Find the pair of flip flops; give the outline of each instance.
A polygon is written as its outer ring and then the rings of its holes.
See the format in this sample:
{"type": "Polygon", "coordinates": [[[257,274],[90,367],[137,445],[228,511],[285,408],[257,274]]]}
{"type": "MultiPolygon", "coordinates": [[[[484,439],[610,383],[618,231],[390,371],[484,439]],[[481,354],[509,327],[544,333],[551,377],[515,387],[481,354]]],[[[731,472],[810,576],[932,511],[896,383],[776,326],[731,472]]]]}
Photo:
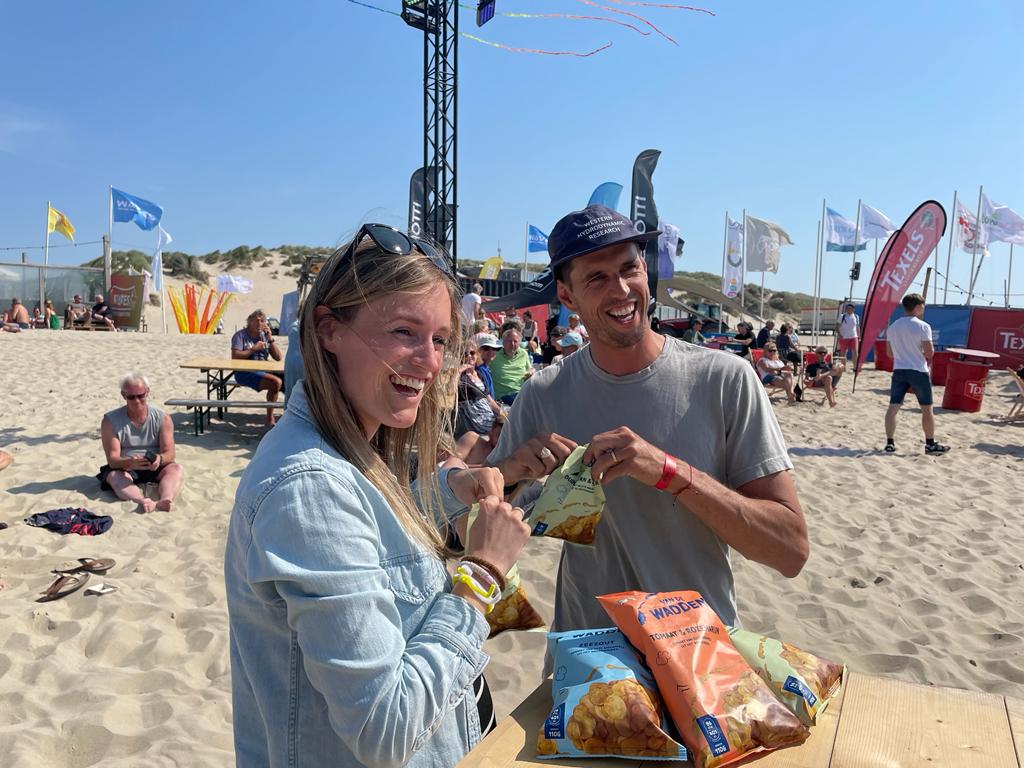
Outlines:
{"type": "Polygon", "coordinates": [[[43,592],[36,602],[47,602],[59,599],[75,592],[86,584],[92,574],[103,574],[115,565],[115,560],[108,558],[87,558],[77,558],[78,565],[67,568],[54,569],[53,573],[58,576],[43,592]]]}

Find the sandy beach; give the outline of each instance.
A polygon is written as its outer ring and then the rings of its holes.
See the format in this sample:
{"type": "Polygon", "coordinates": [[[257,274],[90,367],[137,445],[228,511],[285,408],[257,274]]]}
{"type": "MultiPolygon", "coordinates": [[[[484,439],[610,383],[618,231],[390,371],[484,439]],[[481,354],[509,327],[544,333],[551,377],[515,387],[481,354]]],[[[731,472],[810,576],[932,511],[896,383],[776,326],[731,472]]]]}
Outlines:
{"type": "MultiPolygon", "coordinates": [[[[223,543],[235,487],[262,434],[262,413],[236,414],[195,438],[188,414],[171,408],[186,484],[172,512],[144,515],[100,490],[94,476],[103,459],[98,429],[102,413],[119,406],[117,379],[135,368],[151,377],[153,403],[206,392],[196,372],[178,368],[190,356],[228,354],[228,336],[184,337],[172,333],[122,334],[36,331],[1,337],[5,402],[0,417],[0,446],[15,458],[0,479],[0,562],[0,766],[53,767],[172,765],[231,766],[233,760],[226,606],[222,576],[223,543]],[[102,580],[119,590],[96,598],[79,592],[57,602],[37,604],[34,597],[51,581],[50,569],[82,556],[115,558],[117,564],[102,580]],[[29,514],[69,505],[114,517],[113,528],[99,537],[64,536],[22,523],[29,514]]],[[[769,633],[863,672],[1024,697],[1024,423],[999,424],[1013,394],[1006,374],[993,373],[980,414],[937,412],[938,436],[954,448],[946,457],[922,455],[919,410],[908,405],[900,416],[897,456],[881,454],[888,374],[866,371],[852,396],[845,380],[837,409],[822,406],[818,394],[799,406],[775,405],[790,449],[810,532],[812,551],[803,573],[791,580],[735,556],[740,614],[746,628],[769,633]]],[[[507,713],[539,683],[544,634],[506,633],[487,644],[493,659],[487,673],[500,714],[507,713]]],[[[558,542],[531,540],[521,564],[524,584],[542,616],[551,615],[558,542]]],[[[239,318],[260,300],[255,296],[237,304],[239,318]]]]}

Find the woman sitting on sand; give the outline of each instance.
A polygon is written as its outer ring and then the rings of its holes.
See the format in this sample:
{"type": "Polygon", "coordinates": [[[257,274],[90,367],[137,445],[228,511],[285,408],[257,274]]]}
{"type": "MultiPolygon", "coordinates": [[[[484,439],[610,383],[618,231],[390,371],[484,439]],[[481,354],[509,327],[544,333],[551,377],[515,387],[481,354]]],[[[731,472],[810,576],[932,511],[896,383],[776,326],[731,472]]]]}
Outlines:
{"type": "Polygon", "coordinates": [[[475,685],[487,660],[481,649],[489,631],[484,614],[530,533],[520,511],[501,501],[503,480],[493,468],[435,470],[438,445],[451,445],[451,428],[443,409],[444,393],[434,383],[460,352],[460,305],[448,262],[430,246],[383,225],[365,225],[351,242],[326,261],[304,306],[301,327],[305,379],[295,386],[284,416],[263,440],[239,484],[228,532],[225,568],[230,625],[235,747],[238,765],[453,766],[482,738],[475,685]],[[479,499],[481,512],[468,543],[475,557],[450,578],[445,562],[446,515],[479,499]],[[414,450],[421,469],[417,484],[409,484],[414,450]]]}

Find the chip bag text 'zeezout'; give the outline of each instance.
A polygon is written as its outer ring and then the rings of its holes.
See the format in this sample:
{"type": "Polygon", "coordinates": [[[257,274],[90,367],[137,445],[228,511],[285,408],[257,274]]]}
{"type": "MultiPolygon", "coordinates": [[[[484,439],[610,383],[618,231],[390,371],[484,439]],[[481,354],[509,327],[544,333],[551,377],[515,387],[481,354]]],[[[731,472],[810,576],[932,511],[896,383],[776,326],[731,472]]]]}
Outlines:
{"type": "Polygon", "coordinates": [[[722,622],[699,593],[690,591],[659,593],[626,592],[602,596],[597,599],[634,646],[643,651],[676,727],[699,768],[713,768],[726,765],[758,752],[802,743],[809,735],[808,729],[778,699],[734,647],[722,622]]]}

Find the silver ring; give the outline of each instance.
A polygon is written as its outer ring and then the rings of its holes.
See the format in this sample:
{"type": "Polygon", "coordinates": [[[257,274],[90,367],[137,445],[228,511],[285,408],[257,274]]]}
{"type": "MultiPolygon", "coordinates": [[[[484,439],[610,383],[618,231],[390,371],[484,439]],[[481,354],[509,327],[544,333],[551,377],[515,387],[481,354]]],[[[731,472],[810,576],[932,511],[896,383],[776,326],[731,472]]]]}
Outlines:
{"type": "Polygon", "coordinates": [[[539,454],[539,457],[542,461],[550,458],[554,458],[554,454],[546,447],[543,447],[539,454]]]}
{"type": "Polygon", "coordinates": [[[619,461],[616,456],[614,449],[611,449],[609,452],[613,461],[616,465],[619,461]]]}

